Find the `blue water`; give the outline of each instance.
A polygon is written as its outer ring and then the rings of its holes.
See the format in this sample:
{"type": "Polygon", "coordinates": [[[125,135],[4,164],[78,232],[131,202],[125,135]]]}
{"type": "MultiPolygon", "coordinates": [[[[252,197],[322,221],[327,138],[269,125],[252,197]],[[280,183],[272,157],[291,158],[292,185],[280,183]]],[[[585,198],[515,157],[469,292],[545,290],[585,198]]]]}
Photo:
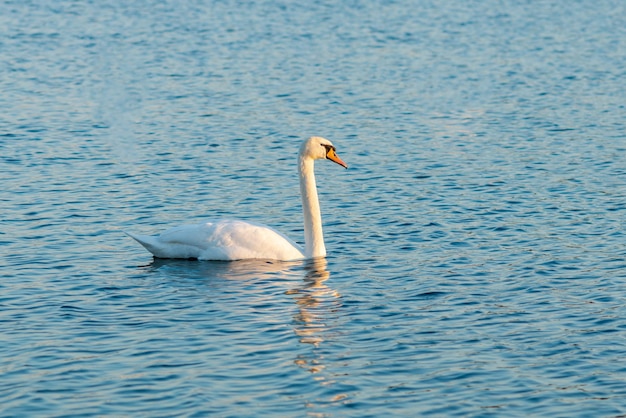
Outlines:
{"type": "Polygon", "coordinates": [[[18,0],[0,4],[0,417],[148,416],[283,417],[483,416],[617,416],[626,414],[626,82],[626,5],[620,1],[360,1],[303,3],[292,1],[176,1],[94,2],[18,0]],[[212,217],[235,217],[269,224],[301,243],[303,237],[295,159],[299,142],[311,134],[331,138],[350,170],[321,162],[316,166],[329,256],[319,263],[209,262],[155,260],[122,231],[155,234],[167,228],[212,217]]]}

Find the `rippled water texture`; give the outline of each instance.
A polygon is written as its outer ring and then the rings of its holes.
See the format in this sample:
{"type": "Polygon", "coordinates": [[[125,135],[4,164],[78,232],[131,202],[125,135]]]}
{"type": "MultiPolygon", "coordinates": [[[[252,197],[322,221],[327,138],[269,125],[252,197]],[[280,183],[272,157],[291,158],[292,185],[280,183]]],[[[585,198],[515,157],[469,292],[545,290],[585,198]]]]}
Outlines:
{"type": "Polygon", "coordinates": [[[53,416],[229,416],[355,416],[618,416],[626,414],[626,175],[625,150],[626,11],[623,1],[577,1],[321,2],[139,1],[129,2],[21,1],[0,2],[0,364],[0,416],[12,417],[53,416]],[[316,164],[329,258],[315,263],[157,261],[122,232],[157,233],[165,228],[210,217],[234,217],[268,224],[303,242],[295,157],[300,140],[312,134],[331,138],[350,170],[322,162],[316,164]]]}

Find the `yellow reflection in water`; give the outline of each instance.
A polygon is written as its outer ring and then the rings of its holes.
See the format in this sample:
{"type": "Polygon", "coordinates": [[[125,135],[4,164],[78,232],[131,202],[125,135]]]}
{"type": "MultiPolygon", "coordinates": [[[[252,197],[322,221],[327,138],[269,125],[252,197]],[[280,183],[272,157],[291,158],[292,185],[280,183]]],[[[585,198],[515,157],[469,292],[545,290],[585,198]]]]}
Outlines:
{"type": "MultiPolygon", "coordinates": [[[[313,379],[321,385],[326,387],[335,384],[336,373],[327,369],[324,356],[319,349],[326,336],[331,334],[341,305],[341,295],[326,284],[331,275],[327,268],[327,260],[322,258],[310,261],[305,266],[305,276],[303,281],[285,293],[293,295],[299,311],[294,315],[294,331],[299,338],[301,343],[308,344],[312,347],[309,353],[300,355],[294,360],[294,364],[313,374],[313,379]]],[[[312,416],[318,415],[312,411],[319,407],[337,402],[347,402],[349,398],[348,394],[339,393],[326,400],[310,400],[305,403],[309,411],[307,415],[312,416]]],[[[325,416],[321,412],[319,416],[325,416]]]]}
{"type": "MultiPolygon", "coordinates": [[[[327,268],[327,261],[323,258],[308,261],[305,267],[305,276],[298,286],[287,291],[288,295],[294,295],[294,299],[299,309],[294,318],[296,325],[293,330],[300,338],[300,342],[313,345],[317,349],[324,340],[324,335],[328,328],[327,321],[331,319],[331,314],[336,311],[340,300],[340,294],[325,284],[331,275],[327,268]]],[[[317,355],[313,352],[310,356],[300,356],[295,360],[295,364],[306,369],[312,373],[318,373],[325,369],[322,357],[317,355]]]]}
{"type": "Polygon", "coordinates": [[[323,340],[323,334],[327,327],[325,321],[328,313],[326,309],[334,309],[337,301],[340,296],[337,292],[326,285],[325,283],[331,275],[327,268],[327,260],[322,258],[309,261],[305,267],[306,274],[303,281],[298,287],[288,290],[286,293],[290,295],[296,295],[294,298],[299,308],[298,314],[294,318],[299,325],[294,328],[295,333],[299,336],[302,343],[312,344],[317,347],[323,340]]]}

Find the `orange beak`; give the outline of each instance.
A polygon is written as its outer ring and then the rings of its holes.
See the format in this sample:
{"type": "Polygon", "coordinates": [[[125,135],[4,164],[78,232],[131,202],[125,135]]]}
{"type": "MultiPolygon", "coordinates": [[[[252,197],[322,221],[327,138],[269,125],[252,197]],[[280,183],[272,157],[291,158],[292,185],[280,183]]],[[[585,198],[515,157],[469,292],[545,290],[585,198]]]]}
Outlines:
{"type": "Polygon", "coordinates": [[[342,166],[347,169],[348,165],[337,155],[334,149],[330,149],[327,154],[327,158],[332,161],[342,166]]]}

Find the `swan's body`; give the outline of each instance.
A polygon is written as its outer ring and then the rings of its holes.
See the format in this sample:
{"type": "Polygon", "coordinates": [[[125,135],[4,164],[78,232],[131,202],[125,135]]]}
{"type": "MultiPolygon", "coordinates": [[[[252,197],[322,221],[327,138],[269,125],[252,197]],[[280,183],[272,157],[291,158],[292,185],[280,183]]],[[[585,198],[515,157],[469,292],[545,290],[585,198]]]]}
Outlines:
{"type": "Polygon", "coordinates": [[[295,243],[280,233],[266,226],[237,220],[217,220],[193,225],[185,225],[167,230],[158,237],[129,234],[156,257],[161,258],[195,258],[203,260],[230,260],[253,259],[296,260],[305,258],[303,250],[295,243]]]}
{"type": "Polygon", "coordinates": [[[320,137],[312,137],[302,143],[300,150],[298,167],[303,208],[305,239],[304,249],[281,233],[261,224],[235,220],[216,220],[194,225],[185,225],[167,230],[158,237],[146,236],[128,233],[156,257],[161,258],[196,258],[202,260],[270,259],[286,261],[322,257],[326,255],[323,237],[321,215],[314,173],[314,159],[329,159],[347,168],[346,164],[336,155],[335,148],[330,141],[320,137]]]}

